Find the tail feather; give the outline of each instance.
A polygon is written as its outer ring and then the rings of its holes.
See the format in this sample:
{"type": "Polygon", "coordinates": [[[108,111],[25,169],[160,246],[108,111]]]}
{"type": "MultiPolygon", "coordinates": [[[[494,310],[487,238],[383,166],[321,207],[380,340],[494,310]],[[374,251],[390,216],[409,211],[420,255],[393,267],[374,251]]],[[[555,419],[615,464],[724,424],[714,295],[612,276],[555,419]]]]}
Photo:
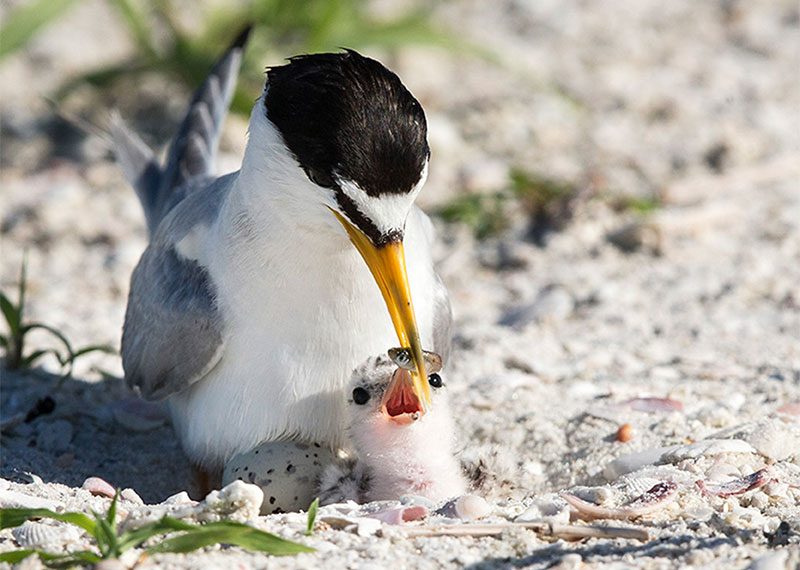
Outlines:
{"type": "Polygon", "coordinates": [[[231,46],[215,65],[203,84],[197,89],[170,149],[159,192],[165,199],[172,189],[179,187],[194,178],[213,174],[221,130],[235,87],[242,58],[243,48],[251,29],[248,25],[239,35],[231,46]]]}
{"type": "Polygon", "coordinates": [[[142,139],[125,124],[118,112],[112,112],[110,128],[117,160],[126,178],[135,190],[143,207],[150,235],[152,235],[158,221],[154,216],[154,211],[156,204],[156,191],[159,186],[161,178],[161,168],[153,152],[142,139]]]}
{"type": "Polygon", "coordinates": [[[163,217],[176,202],[173,198],[174,191],[193,179],[213,175],[222,126],[234,91],[242,59],[244,46],[251,30],[249,25],[240,34],[214,66],[209,75],[193,96],[186,114],[170,147],[163,170],[159,165],[153,153],[141,139],[127,127],[118,115],[112,117],[111,131],[118,160],[127,179],[134,186],[144,210],[151,236],[163,217]]]}

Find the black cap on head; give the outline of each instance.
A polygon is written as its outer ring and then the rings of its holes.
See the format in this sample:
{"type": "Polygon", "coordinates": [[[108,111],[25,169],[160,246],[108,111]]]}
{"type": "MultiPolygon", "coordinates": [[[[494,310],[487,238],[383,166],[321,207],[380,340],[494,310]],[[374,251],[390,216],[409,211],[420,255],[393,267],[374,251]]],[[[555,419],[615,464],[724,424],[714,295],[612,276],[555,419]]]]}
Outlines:
{"type": "Polygon", "coordinates": [[[429,153],[425,115],[420,104],[403,85],[399,78],[377,61],[349,50],[343,53],[305,55],[291,58],[288,64],[271,68],[267,71],[268,85],[265,101],[267,117],[280,131],[286,144],[312,181],[324,187],[336,187],[334,174],[353,181],[370,196],[408,193],[417,184],[429,153]]]}

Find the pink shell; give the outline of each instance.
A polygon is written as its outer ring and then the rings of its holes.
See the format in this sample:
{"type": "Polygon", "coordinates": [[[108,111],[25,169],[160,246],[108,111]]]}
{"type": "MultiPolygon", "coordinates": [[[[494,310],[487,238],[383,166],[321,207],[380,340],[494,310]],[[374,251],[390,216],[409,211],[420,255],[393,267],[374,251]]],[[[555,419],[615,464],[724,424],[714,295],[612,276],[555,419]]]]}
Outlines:
{"type": "Polygon", "coordinates": [[[401,508],[389,509],[366,515],[365,517],[376,519],[388,524],[395,525],[420,519],[424,517],[428,514],[428,510],[425,506],[417,506],[405,507],[401,508]]]}
{"type": "Polygon", "coordinates": [[[800,402],[796,402],[792,403],[786,404],[777,409],[777,412],[786,414],[791,415],[800,415],[800,402]]]}
{"type": "Polygon", "coordinates": [[[113,498],[115,496],[116,492],[115,488],[110,484],[101,478],[97,477],[89,477],[82,484],[81,488],[87,490],[92,494],[96,496],[104,496],[113,498]]]}
{"type": "Polygon", "coordinates": [[[608,519],[630,519],[645,515],[660,509],[673,499],[677,493],[678,487],[676,483],[669,481],[658,483],[642,495],[625,505],[617,507],[606,507],[589,502],[565,492],[560,493],[561,497],[581,515],[587,518],[608,519]]]}
{"type": "Polygon", "coordinates": [[[744,493],[750,490],[758,488],[773,480],[766,467],[749,475],[726,482],[722,483],[707,483],[701,480],[696,483],[699,489],[705,494],[711,496],[727,497],[744,493]]]}

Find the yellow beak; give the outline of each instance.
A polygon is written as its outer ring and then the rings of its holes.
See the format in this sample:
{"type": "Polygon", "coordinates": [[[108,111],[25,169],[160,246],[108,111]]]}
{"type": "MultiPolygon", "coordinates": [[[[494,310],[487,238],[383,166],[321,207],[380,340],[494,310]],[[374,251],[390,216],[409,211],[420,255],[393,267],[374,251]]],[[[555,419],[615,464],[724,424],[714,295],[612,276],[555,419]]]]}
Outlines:
{"type": "Polygon", "coordinates": [[[366,263],[382,294],[398,337],[401,347],[409,347],[415,369],[411,373],[414,393],[419,399],[425,412],[431,406],[431,396],[426,373],[423,353],[409,287],[402,241],[390,242],[377,248],[363,232],[354,226],[345,218],[337,212],[332,210],[349,235],[351,241],[366,263]]]}

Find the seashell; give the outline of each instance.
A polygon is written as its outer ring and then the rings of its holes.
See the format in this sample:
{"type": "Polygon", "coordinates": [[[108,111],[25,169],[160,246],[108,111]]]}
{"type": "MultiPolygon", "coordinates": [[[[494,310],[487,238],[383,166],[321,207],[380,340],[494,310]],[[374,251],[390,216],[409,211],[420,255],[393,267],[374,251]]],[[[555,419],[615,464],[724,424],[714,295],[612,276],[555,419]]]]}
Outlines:
{"type": "Polygon", "coordinates": [[[773,479],[766,468],[746,476],[722,483],[707,483],[701,480],[697,481],[697,486],[705,495],[725,497],[741,494],[753,489],[759,488],[769,482],[773,479]]]}
{"type": "MultiPolygon", "coordinates": [[[[634,496],[634,497],[642,495],[664,479],[652,477],[634,475],[624,480],[624,484],[623,489],[625,494],[629,497],[634,496]]],[[[594,501],[598,503],[602,501],[594,501]]]]}
{"type": "Polygon", "coordinates": [[[452,518],[457,518],[463,520],[473,520],[487,516],[491,512],[491,508],[485,499],[479,496],[470,494],[466,494],[448,502],[442,507],[436,511],[438,514],[452,518]]]}
{"type": "Polygon", "coordinates": [[[706,480],[714,482],[722,482],[737,478],[741,475],[740,471],[733,465],[724,461],[719,460],[712,465],[706,472],[706,480]]]}
{"type": "Polygon", "coordinates": [[[647,465],[655,463],[661,459],[665,453],[675,450],[679,446],[672,446],[670,447],[662,447],[621,456],[608,463],[603,471],[603,475],[607,481],[612,481],[616,479],[620,476],[637,470],[647,465]]]}
{"type": "Polygon", "coordinates": [[[666,412],[676,411],[683,412],[683,404],[679,401],[665,398],[647,397],[642,398],[633,398],[620,403],[620,406],[628,407],[633,410],[649,413],[666,412]]]}
{"type": "Polygon", "coordinates": [[[485,499],[476,495],[467,494],[455,500],[454,507],[454,511],[457,517],[462,520],[473,520],[485,517],[491,512],[491,508],[485,499]]]}
{"type": "Polygon", "coordinates": [[[790,415],[800,415],[800,402],[796,402],[792,403],[786,404],[780,407],[776,411],[779,413],[790,415]]]}
{"type": "Polygon", "coordinates": [[[553,524],[568,524],[570,519],[570,510],[568,504],[562,499],[554,495],[537,498],[524,512],[517,516],[514,522],[547,522],[553,524]]]}
{"type": "Polygon", "coordinates": [[[88,477],[83,483],[81,487],[82,489],[87,490],[93,495],[98,496],[104,496],[112,498],[116,495],[116,489],[110,484],[101,478],[97,477],[88,477]]]}
{"type": "Polygon", "coordinates": [[[366,518],[373,518],[388,524],[396,525],[420,519],[426,516],[429,512],[427,508],[423,506],[413,506],[409,507],[405,507],[381,510],[377,512],[365,515],[366,518]]]}
{"type": "Polygon", "coordinates": [[[381,528],[381,521],[373,518],[363,517],[331,516],[325,516],[320,518],[321,522],[329,524],[332,528],[356,533],[360,536],[371,536],[376,534],[381,528]]]}
{"type": "Polygon", "coordinates": [[[17,492],[11,490],[5,489],[0,491],[0,508],[42,508],[55,510],[64,505],[54,501],[17,492]]]}
{"type": "Polygon", "coordinates": [[[674,463],[684,459],[693,459],[702,456],[710,456],[719,455],[727,453],[750,453],[755,454],[756,450],[748,443],[744,441],[736,439],[707,439],[696,442],[671,448],[664,452],[660,459],[665,462],[674,463]]]}
{"type": "Polygon", "coordinates": [[[407,495],[400,498],[401,505],[412,506],[422,506],[430,510],[435,509],[436,503],[429,498],[418,495],[407,495]]]}
{"type": "Polygon", "coordinates": [[[616,519],[630,519],[639,517],[662,508],[676,496],[678,487],[676,483],[668,481],[659,483],[642,495],[625,505],[618,507],[605,507],[586,501],[568,493],[561,493],[561,497],[582,515],[589,518],[616,519]]]}
{"type": "Polygon", "coordinates": [[[78,530],[72,526],[56,526],[28,521],[12,530],[12,534],[17,543],[21,547],[37,547],[39,548],[50,547],[67,543],[76,543],[80,538],[80,534],[78,530]]]}

